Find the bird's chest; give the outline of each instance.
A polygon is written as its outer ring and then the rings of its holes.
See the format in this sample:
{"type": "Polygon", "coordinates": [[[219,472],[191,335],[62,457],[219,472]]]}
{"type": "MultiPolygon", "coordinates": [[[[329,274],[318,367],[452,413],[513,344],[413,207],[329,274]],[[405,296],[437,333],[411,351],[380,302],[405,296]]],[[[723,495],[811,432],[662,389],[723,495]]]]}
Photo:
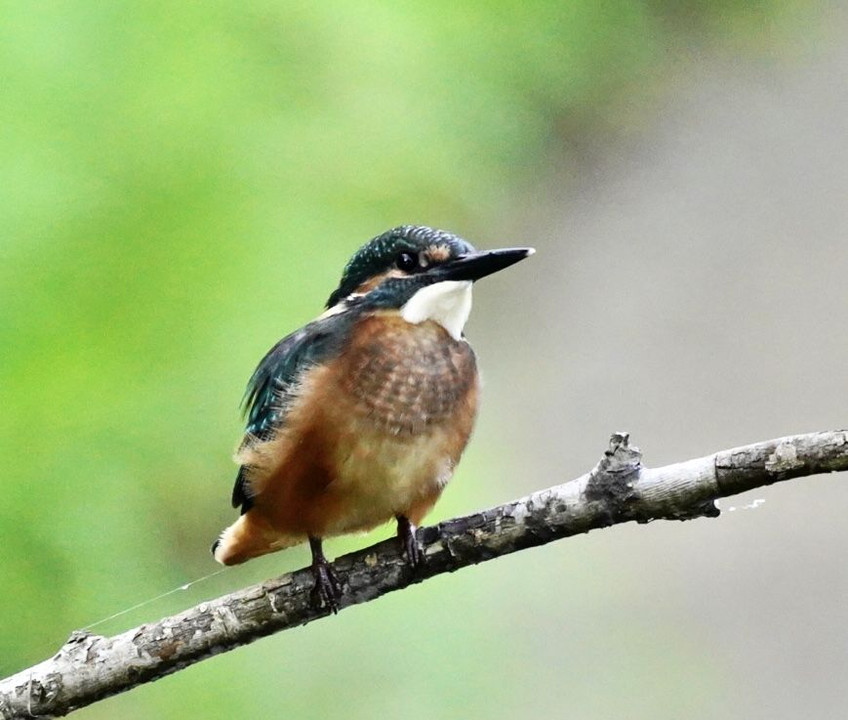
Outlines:
{"type": "Polygon", "coordinates": [[[377,317],[363,323],[334,367],[333,391],[322,404],[323,426],[327,431],[322,437],[328,477],[327,494],[347,509],[330,528],[335,531],[372,526],[429,498],[435,498],[450,478],[470,436],[476,412],[478,379],[474,354],[467,342],[454,340],[439,324],[427,322],[412,326],[401,319],[377,317]]]}
{"type": "Polygon", "coordinates": [[[320,536],[371,528],[399,514],[421,515],[430,507],[450,478],[470,436],[476,414],[478,382],[474,353],[464,340],[456,340],[434,321],[411,324],[396,315],[370,317],[362,321],[343,350],[331,363],[314,367],[303,379],[283,431],[266,443],[250,449],[251,455],[240,458],[241,462],[260,468],[251,479],[255,501],[272,510],[280,526],[301,528],[305,532],[320,536]]]}
{"type": "Polygon", "coordinates": [[[468,402],[470,392],[477,387],[477,373],[474,353],[466,341],[455,339],[436,322],[425,322],[413,325],[395,316],[379,316],[365,319],[353,334],[351,343],[340,359],[341,373],[338,378],[340,392],[347,400],[344,404],[352,422],[371,426],[394,436],[415,436],[461,420],[462,406],[468,402]]]}

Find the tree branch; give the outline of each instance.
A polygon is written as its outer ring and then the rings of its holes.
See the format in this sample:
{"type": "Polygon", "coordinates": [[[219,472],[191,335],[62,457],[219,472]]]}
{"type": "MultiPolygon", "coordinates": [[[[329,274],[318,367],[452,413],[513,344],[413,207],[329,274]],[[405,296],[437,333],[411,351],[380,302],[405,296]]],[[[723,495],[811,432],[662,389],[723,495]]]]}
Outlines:
{"type": "MultiPolygon", "coordinates": [[[[419,530],[426,561],[423,568],[413,573],[405,563],[396,540],[388,540],[339,558],[334,565],[345,589],[340,608],[362,603],[428,578],[554,540],[629,521],[644,523],[658,519],[682,520],[720,515],[714,500],[787,479],[848,469],[848,431],[833,431],[786,437],[720,452],[713,455],[655,469],[642,467],[640,450],[629,445],[627,433],[613,434],[607,452],[593,471],[579,478],[497,507],[419,530]]],[[[7,719],[60,715],[176,671],[205,658],[248,643],[266,635],[310,622],[330,612],[311,607],[312,573],[306,568],[201,604],[182,613],[108,638],[76,630],[54,657],[0,682],[0,713],[7,719]]]]}

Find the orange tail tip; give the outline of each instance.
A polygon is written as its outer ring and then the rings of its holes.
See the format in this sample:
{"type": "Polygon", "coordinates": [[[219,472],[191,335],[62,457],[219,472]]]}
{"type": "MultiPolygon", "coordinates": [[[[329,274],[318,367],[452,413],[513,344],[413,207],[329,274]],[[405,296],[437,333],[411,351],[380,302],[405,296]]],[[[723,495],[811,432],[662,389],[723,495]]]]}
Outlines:
{"type": "Polygon", "coordinates": [[[280,535],[253,518],[250,513],[243,515],[232,525],[226,528],[212,546],[212,551],[215,561],[228,566],[242,563],[253,558],[299,544],[305,541],[306,537],[280,535]]]}

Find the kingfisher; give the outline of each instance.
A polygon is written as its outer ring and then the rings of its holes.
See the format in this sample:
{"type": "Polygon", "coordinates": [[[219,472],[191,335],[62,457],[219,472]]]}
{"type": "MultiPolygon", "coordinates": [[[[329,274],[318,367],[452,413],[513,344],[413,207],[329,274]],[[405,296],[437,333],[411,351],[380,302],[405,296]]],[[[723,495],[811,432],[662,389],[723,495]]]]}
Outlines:
{"type": "Polygon", "coordinates": [[[337,611],[342,585],[322,551],[323,538],[368,530],[395,519],[398,539],[408,564],[417,569],[425,560],[416,536],[417,526],[439,498],[468,443],[477,412],[479,380],[475,355],[462,332],[471,311],[473,282],[531,256],[533,248],[513,248],[479,251],[457,235],[427,227],[406,225],[389,230],[366,243],[350,259],[321,316],[280,340],[268,351],[250,378],[243,402],[247,427],[235,457],[239,467],[232,494],[232,506],[241,508],[240,517],[222,532],[211,548],[215,559],[226,566],[309,541],[314,581],[312,604],[337,611]]]}

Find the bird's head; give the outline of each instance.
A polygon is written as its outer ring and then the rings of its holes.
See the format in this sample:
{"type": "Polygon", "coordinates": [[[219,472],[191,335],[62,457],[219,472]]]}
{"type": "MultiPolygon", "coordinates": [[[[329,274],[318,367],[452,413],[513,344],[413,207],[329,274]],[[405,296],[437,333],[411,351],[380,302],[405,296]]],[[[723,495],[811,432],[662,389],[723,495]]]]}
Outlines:
{"type": "Polygon", "coordinates": [[[441,322],[455,336],[459,335],[470,310],[470,290],[472,282],[518,262],[534,252],[531,248],[511,248],[477,252],[470,243],[451,233],[422,226],[400,226],[377,236],[359,249],[346,265],[339,286],[328,299],[327,307],[333,309],[341,303],[357,300],[374,309],[399,309],[410,322],[420,322],[425,319],[443,320],[439,315],[450,315],[449,322],[441,322]]]}

